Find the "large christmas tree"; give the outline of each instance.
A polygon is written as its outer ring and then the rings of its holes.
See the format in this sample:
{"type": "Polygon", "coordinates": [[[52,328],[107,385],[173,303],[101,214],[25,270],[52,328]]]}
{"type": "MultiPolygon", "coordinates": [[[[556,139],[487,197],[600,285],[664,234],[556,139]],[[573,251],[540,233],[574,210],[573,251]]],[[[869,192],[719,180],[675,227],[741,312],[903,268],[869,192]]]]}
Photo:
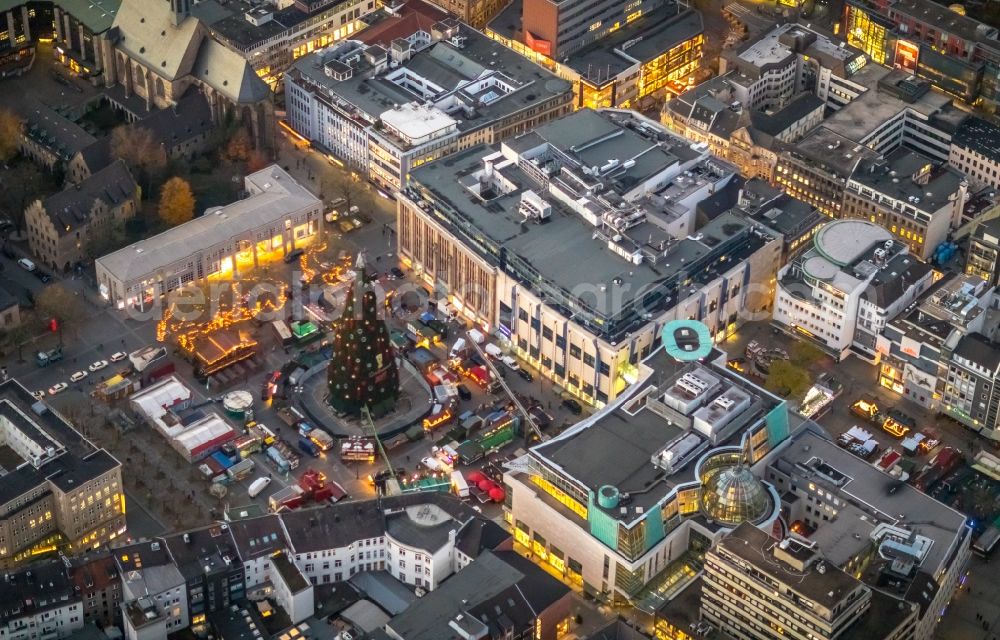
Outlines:
{"type": "Polygon", "coordinates": [[[392,407],[398,397],[399,387],[399,375],[387,327],[378,315],[376,294],[367,282],[363,256],[359,255],[355,266],[356,277],[348,292],[342,316],[333,324],[334,338],[332,357],[328,367],[329,402],[337,413],[357,416],[366,405],[374,414],[382,413],[392,407]]]}

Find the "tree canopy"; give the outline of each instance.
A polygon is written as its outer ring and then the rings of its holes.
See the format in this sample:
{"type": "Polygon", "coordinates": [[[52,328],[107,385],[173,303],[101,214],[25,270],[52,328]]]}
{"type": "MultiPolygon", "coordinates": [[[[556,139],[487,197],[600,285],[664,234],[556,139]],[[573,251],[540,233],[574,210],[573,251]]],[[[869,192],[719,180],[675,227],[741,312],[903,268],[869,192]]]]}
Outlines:
{"type": "Polygon", "coordinates": [[[159,216],[168,225],[175,226],[191,220],[194,214],[195,200],[189,183],[181,177],[173,177],[166,182],[161,189],[159,205],[159,216]]]}

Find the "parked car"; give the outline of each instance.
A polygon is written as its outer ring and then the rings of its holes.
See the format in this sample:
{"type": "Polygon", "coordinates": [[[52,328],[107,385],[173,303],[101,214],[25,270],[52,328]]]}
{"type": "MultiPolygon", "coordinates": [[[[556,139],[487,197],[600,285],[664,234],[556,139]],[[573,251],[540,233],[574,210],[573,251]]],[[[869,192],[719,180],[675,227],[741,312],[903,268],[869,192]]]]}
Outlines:
{"type": "Polygon", "coordinates": [[[32,392],[32,396],[37,400],[42,400],[45,396],[46,395],[44,390],[39,390],[32,392]]]}
{"type": "Polygon", "coordinates": [[[18,265],[27,271],[31,272],[35,271],[37,267],[34,262],[27,258],[21,258],[17,260],[18,265]]]}
{"type": "Polygon", "coordinates": [[[572,398],[566,398],[562,401],[562,405],[575,415],[580,415],[583,410],[582,405],[576,400],[572,398]]]}
{"type": "Polygon", "coordinates": [[[36,268],[32,272],[35,276],[37,278],[44,284],[49,282],[53,278],[49,274],[36,268]]]}
{"type": "Polygon", "coordinates": [[[521,378],[529,382],[533,382],[533,377],[530,372],[522,368],[518,368],[517,373],[521,378]]]}
{"type": "Polygon", "coordinates": [[[304,253],[304,249],[294,249],[285,255],[283,259],[285,263],[290,263],[297,259],[304,253]]]}
{"type": "Polygon", "coordinates": [[[128,355],[126,352],[120,351],[115,353],[110,356],[110,362],[117,362],[125,359],[128,355]]]}
{"type": "Polygon", "coordinates": [[[87,377],[88,373],[85,371],[77,371],[70,376],[70,382],[76,383],[82,380],[87,377]]]}
{"type": "Polygon", "coordinates": [[[63,391],[68,388],[68,384],[64,382],[59,382],[49,388],[48,393],[50,396],[55,395],[63,391]]]}
{"type": "Polygon", "coordinates": [[[472,394],[469,388],[463,383],[459,383],[457,386],[458,396],[463,400],[469,400],[472,398],[472,394]]]}
{"type": "Polygon", "coordinates": [[[98,371],[108,366],[108,360],[99,360],[89,365],[89,371],[94,372],[98,371]]]}
{"type": "Polygon", "coordinates": [[[395,278],[400,279],[404,278],[405,274],[399,267],[391,267],[390,272],[395,278]]]}

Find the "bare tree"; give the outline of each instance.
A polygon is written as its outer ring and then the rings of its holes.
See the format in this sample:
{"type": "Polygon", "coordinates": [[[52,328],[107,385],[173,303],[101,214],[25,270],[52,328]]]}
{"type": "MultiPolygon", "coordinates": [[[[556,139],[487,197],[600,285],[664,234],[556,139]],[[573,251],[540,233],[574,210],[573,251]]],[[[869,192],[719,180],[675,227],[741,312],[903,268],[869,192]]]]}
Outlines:
{"type": "Polygon", "coordinates": [[[6,163],[12,159],[18,154],[19,148],[19,138],[24,125],[23,120],[13,111],[8,108],[2,108],[0,111],[0,163],[6,163]]]}
{"type": "Polygon", "coordinates": [[[156,138],[151,130],[137,125],[123,125],[114,129],[111,134],[110,148],[112,156],[122,160],[136,173],[145,192],[151,192],[152,178],[166,167],[167,161],[166,151],[156,138]]]}

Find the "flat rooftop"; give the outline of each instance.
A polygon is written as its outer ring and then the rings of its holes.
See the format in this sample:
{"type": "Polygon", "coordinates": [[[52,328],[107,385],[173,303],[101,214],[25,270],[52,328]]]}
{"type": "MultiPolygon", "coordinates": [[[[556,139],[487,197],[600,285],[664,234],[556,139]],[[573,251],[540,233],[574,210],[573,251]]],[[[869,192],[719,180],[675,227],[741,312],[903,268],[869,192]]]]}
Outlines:
{"type": "Polygon", "coordinates": [[[277,165],[273,165],[245,177],[246,188],[253,192],[250,196],[206,213],[188,222],[99,258],[96,262],[124,283],[146,276],[155,271],[203,250],[209,249],[262,226],[279,220],[286,215],[321,206],[322,202],[277,165]]]}
{"type": "MultiPolygon", "coordinates": [[[[920,568],[933,575],[945,565],[958,539],[969,534],[965,516],[905,483],[899,481],[833,443],[807,427],[795,434],[768,465],[778,470],[806,478],[845,499],[854,509],[839,511],[835,527],[846,526],[839,519],[849,519],[846,525],[854,531],[864,532],[877,522],[893,524],[928,538],[933,542],[920,568]],[[832,469],[843,482],[838,485],[830,480],[830,475],[817,472],[814,465],[824,463],[827,469],[832,469]]],[[[849,536],[840,540],[842,557],[853,557],[871,545],[871,540],[863,535],[858,538],[849,536]]],[[[823,528],[829,523],[822,523],[812,538],[821,540],[824,536],[823,528]]]]}
{"type": "Polygon", "coordinates": [[[0,505],[5,504],[37,486],[50,482],[56,489],[67,492],[120,466],[119,462],[103,449],[98,449],[75,430],[72,425],[43,402],[37,401],[24,386],[13,378],[0,384],[0,406],[4,418],[12,421],[16,428],[28,438],[38,443],[57,448],[53,456],[46,455],[37,466],[30,464],[22,464],[15,469],[8,469],[0,478],[0,505]]]}
{"type": "MultiPolygon", "coordinates": [[[[890,153],[883,161],[870,161],[866,159],[860,163],[851,180],[868,187],[878,193],[903,202],[927,216],[933,215],[952,204],[952,198],[959,190],[966,177],[946,164],[938,164],[928,157],[905,148],[899,148],[890,153]],[[921,183],[914,180],[915,175],[922,175],[926,182],[921,183]]],[[[946,210],[945,215],[950,215],[950,211],[946,210]]]]}
{"type": "Polygon", "coordinates": [[[301,58],[294,62],[289,73],[310,90],[329,99],[340,100],[363,113],[367,120],[374,122],[396,106],[414,102],[420,104],[432,103],[436,109],[453,117],[460,132],[471,131],[560,95],[571,95],[571,84],[464,24],[452,22],[436,24],[435,28],[449,28],[456,34],[451,38],[411,45],[411,57],[394,68],[371,61],[362,53],[366,48],[357,41],[347,41],[301,58]],[[327,75],[327,65],[331,64],[345,72],[335,78],[327,75]],[[457,107],[452,98],[468,105],[468,110],[457,107]]]}
{"type": "MultiPolygon", "coordinates": [[[[616,403],[553,439],[532,448],[531,455],[594,491],[605,485],[615,486],[621,493],[631,493],[631,506],[650,508],[671,492],[677,485],[696,480],[694,469],[696,461],[709,449],[739,442],[748,428],[753,426],[778,404],[779,400],[724,368],[696,363],[681,363],[669,356],[664,349],[658,348],[642,364],[650,373],[623,402],[616,403]],[[673,388],[684,375],[704,369],[721,383],[698,406],[706,406],[727,390],[738,389],[750,397],[750,404],[733,419],[734,432],[719,443],[713,444],[698,431],[690,430],[650,408],[653,399],[665,393],[674,393],[673,388]],[[652,458],[669,443],[676,441],[687,432],[694,435],[678,457],[678,465],[669,473],[652,463],[652,458]]],[[[722,352],[714,349],[703,361],[708,362],[724,359],[722,352]]]]}
{"type": "Polygon", "coordinates": [[[804,161],[810,166],[821,169],[845,182],[851,176],[862,157],[875,157],[875,152],[855,140],[828,128],[825,124],[816,128],[795,144],[788,147],[787,153],[793,157],[804,161]]]}
{"type": "Polygon", "coordinates": [[[919,82],[904,72],[896,71],[872,63],[867,65],[852,77],[851,81],[867,88],[867,90],[824,121],[823,126],[836,133],[858,142],[863,141],[872,133],[882,128],[887,122],[906,110],[910,110],[928,118],[941,111],[951,104],[951,98],[943,94],[927,90],[911,101],[902,98],[892,88],[906,81],[919,82]]]}
{"type": "MultiPolygon", "coordinates": [[[[817,561],[812,562],[802,571],[775,556],[781,542],[749,523],[743,523],[717,543],[719,548],[748,563],[756,570],[768,576],[809,600],[822,604],[826,608],[833,608],[847,596],[861,586],[860,581],[836,567],[824,562],[824,569],[820,572],[817,561]]],[[[798,557],[802,553],[794,553],[796,546],[794,542],[788,550],[780,549],[798,557]]]]}

